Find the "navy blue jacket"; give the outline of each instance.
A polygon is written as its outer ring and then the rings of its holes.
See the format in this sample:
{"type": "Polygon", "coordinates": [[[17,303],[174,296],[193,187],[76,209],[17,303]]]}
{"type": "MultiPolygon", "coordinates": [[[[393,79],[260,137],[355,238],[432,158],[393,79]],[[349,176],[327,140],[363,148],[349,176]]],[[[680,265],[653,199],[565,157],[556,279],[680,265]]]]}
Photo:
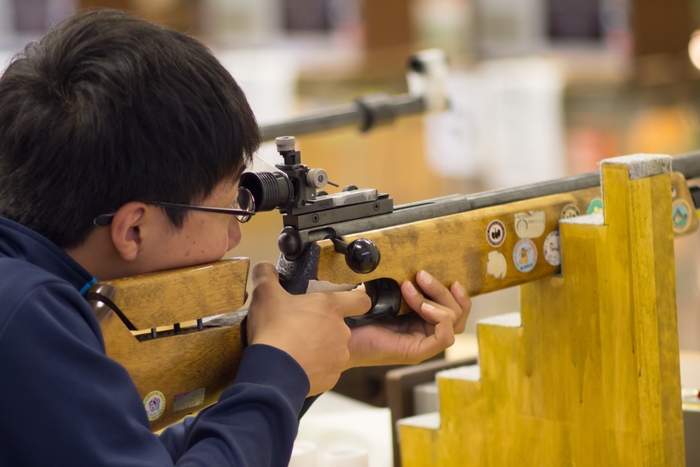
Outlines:
{"type": "Polygon", "coordinates": [[[298,427],[298,417],[309,389],[309,382],[302,368],[286,353],[266,345],[252,345],[245,350],[235,383],[222,394],[217,404],[167,429],[159,436],[151,434],[143,402],[125,369],[106,356],[100,327],[89,305],[82,296],[93,280],[90,274],[47,239],[16,223],[0,217],[0,466],[166,466],[287,466],[298,427]]]}

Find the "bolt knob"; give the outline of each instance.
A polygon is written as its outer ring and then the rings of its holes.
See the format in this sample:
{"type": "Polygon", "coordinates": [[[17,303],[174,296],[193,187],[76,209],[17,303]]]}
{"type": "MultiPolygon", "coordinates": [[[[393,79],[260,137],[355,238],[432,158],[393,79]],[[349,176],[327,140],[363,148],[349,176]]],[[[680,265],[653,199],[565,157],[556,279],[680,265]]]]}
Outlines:
{"type": "Polygon", "coordinates": [[[350,269],[359,274],[367,274],[373,271],[378,267],[381,257],[379,249],[374,242],[368,239],[360,238],[350,243],[347,248],[345,255],[346,262],[350,269]]]}
{"type": "Polygon", "coordinates": [[[301,242],[297,235],[285,228],[281,233],[278,239],[278,246],[281,253],[287,257],[293,258],[297,256],[300,252],[301,248],[301,242]]]}

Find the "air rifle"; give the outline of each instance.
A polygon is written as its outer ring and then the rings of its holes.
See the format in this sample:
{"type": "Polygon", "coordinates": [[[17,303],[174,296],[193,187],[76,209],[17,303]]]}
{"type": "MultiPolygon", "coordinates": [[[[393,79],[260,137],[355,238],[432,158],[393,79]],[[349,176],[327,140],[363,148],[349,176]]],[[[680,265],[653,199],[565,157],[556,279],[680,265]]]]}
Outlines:
{"type": "MultiPolygon", "coordinates": [[[[345,188],[342,192],[331,194],[316,190],[325,186],[328,177],[323,169],[310,169],[301,163],[301,156],[292,137],[277,138],[277,147],[284,160],[277,172],[245,173],[240,183],[253,193],[257,211],[268,211],[276,208],[281,212],[284,226],[277,242],[281,253],[278,264],[281,284],[292,294],[305,293],[310,282],[316,280],[340,284],[363,284],[374,305],[367,314],[345,319],[350,326],[362,325],[378,319],[399,315],[409,311],[402,303],[399,283],[413,281],[420,268],[433,272],[447,285],[456,279],[464,285],[469,295],[473,296],[517,285],[559,272],[561,261],[558,227],[559,219],[602,211],[599,173],[592,173],[519,187],[470,195],[455,195],[394,207],[392,198],[373,189],[345,188]]],[[[688,187],[684,178],[700,176],[700,153],[674,158],[675,171],[672,175],[675,233],[682,235],[696,230],[698,221],[694,204],[700,205],[700,189],[688,187]]]]}
{"type": "MultiPolygon", "coordinates": [[[[447,286],[457,279],[472,296],[506,288],[560,273],[561,255],[557,222],[562,218],[595,213],[602,209],[599,173],[590,173],[529,185],[469,195],[453,195],[394,207],[390,197],[373,189],[350,189],[331,195],[319,191],[326,173],[303,166],[291,138],[282,138],[277,145],[286,161],[274,172],[245,175],[241,182],[254,192],[258,210],[280,209],[284,226],[278,241],[281,252],[278,268],[283,286],[292,293],[305,293],[310,281],[317,280],[340,284],[364,284],[375,305],[368,314],[348,320],[352,326],[405,312],[397,285],[406,280],[414,281],[416,273],[424,268],[447,286]]],[[[222,391],[232,383],[243,349],[240,326],[246,310],[229,313],[244,305],[249,261],[245,258],[235,258],[210,264],[94,284],[88,296],[101,323],[108,355],[124,365],[144,398],[152,429],[157,430],[215,402],[222,391]],[[206,317],[225,313],[209,322],[206,317]]],[[[697,229],[700,188],[687,186],[686,179],[700,177],[700,152],[674,158],[672,175],[673,223],[675,235],[685,235],[697,229]]]]}

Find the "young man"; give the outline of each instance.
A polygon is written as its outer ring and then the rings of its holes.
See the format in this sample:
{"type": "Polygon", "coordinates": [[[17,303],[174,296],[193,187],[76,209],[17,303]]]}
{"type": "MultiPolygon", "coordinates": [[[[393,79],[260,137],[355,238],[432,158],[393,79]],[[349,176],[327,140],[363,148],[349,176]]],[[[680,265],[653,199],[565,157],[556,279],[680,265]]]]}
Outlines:
{"type": "Polygon", "coordinates": [[[119,12],[105,10],[72,17],[16,57],[0,80],[0,440],[0,465],[105,466],[207,465],[218,466],[286,466],[297,429],[297,421],[305,398],[331,389],[344,369],[361,365],[418,362],[446,348],[463,329],[471,303],[458,283],[449,290],[422,271],[416,280],[430,301],[408,283],[401,286],[405,299],[417,313],[414,321],[392,326],[370,325],[350,331],[342,318],[366,312],[371,302],[362,291],[291,296],[280,287],[274,266],[263,262],[253,268],[254,287],[248,320],[248,341],[236,380],[215,405],[156,436],[150,432],[142,400],[124,368],[106,356],[99,324],[82,295],[96,279],[109,279],[218,260],[241,239],[239,222],[247,213],[239,209],[248,194],[238,188],[238,178],[260,142],[256,121],[238,85],[202,44],[186,36],[119,12]],[[164,207],[162,203],[178,203],[186,207],[164,207]],[[227,213],[207,212],[207,206],[227,213]]]}

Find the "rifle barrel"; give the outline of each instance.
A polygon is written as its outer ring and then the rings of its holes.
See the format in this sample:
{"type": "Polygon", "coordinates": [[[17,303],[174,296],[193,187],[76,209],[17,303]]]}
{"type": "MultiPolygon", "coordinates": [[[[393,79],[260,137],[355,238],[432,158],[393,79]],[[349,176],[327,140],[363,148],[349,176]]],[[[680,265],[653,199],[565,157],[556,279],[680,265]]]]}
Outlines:
{"type": "Polygon", "coordinates": [[[682,173],[687,180],[700,177],[700,151],[694,151],[686,154],[674,157],[672,163],[672,168],[674,171],[682,173]]]}
{"type": "Polygon", "coordinates": [[[334,129],[359,124],[362,131],[367,131],[375,125],[392,122],[395,117],[422,113],[426,109],[424,99],[406,94],[391,96],[383,94],[376,94],[361,97],[353,103],[340,105],[307,114],[282,122],[260,126],[263,141],[270,141],[281,136],[296,136],[334,129]]]}

